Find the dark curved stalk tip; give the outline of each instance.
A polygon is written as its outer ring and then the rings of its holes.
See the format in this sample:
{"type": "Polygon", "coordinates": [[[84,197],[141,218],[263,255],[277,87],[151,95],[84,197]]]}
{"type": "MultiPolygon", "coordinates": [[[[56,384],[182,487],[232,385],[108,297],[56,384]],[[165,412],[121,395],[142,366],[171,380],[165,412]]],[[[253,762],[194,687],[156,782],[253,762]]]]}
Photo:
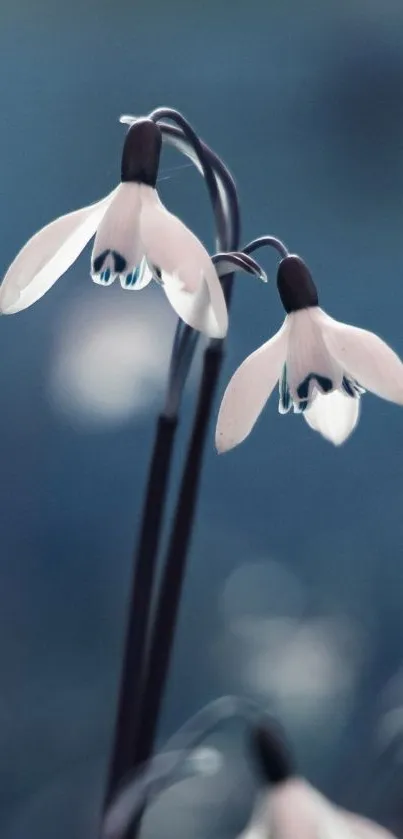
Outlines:
{"type": "Polygon", "coordinates": [[[190,124],[181,113],[171,108],[162,107],[153,110],[149,115],[149,119],[157,123],[165,119],[169,119],[175,122],[182,131],[184,135],[193,148],[199,160],[210,197],[211,202],[216,220],[217,230],[217,242],[221,242],[225,233],[225,227],[222,215],[219,211],[220,203],[219,191],[216,178],[211,165],[208,160],[204,145],[190,124]]]}
{"type": "Polygon", "coordinates": [[[226,274],[238,271],[244,272],[259,278],[266,283],[267,278],[265,273],[259,264],[251,256],[241,251],[239,252],[222,252],[217,253],[212,256],[212,261],[220,278],[224,277],[226,274]],[[222,269],[225,264],[225,271],[222,269]]]}
{"type": "Polygon", "coordinates": [[[273,236],[264,235],[253,240],[242,249],[245,254],[250,254],[263,247],[272,247],[279,253],[282,259],[289,256],[289,251],[281,240],[273,236]]]}
{"type": "MultiPolygon", "coordinates": [[[[203,141],[199,139],[205,155],[216,176],[221,204],[220,209],[225,215],[225,227],[222,231],[222,240],[216,250],[228,251],[237,250],[236,241],[239,245],[240,235],[240,216],[238,196],[235,182],[231,173],[219,156],[203,141]]],[[[189,147],[185,147],[180,129],[162,121],[159,125],[164,139],[175,147],[182,150],[184,154],[189,154],[189,147]]]]}

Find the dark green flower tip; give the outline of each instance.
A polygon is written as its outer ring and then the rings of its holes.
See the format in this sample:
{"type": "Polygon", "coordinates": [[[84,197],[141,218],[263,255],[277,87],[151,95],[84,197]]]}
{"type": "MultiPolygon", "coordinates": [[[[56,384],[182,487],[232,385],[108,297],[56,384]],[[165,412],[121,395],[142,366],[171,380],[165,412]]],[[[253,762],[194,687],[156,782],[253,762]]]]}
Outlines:
{"type": "Polygon", "coordinates": [[[294,770],[293,761],[287,745],[280,729],[272,720],[265,719],[260,721],[252,727],[251,734],[251,742],[252,754],[265,783],[270,784],[277,784],[285,781],[294,774],[294,770]]]}
{"type": "Polygon", "coordinates": [[[296,255],[289,255],[280,261],[277,276],[277,285],[281,300],[287,313],[291,313],[306,308],[318,306],[318,293],[309,270],[306,265],[300,257],[296,255]]]}
{"type": "Polygon", "coordinates": [[[144,184],[154,188],[157,180],[162,140],[160,128],[151,120],[147,118],[141,118],[132,124],[127,133],[123,149],[121,165],[121,181],[144,184]]]}

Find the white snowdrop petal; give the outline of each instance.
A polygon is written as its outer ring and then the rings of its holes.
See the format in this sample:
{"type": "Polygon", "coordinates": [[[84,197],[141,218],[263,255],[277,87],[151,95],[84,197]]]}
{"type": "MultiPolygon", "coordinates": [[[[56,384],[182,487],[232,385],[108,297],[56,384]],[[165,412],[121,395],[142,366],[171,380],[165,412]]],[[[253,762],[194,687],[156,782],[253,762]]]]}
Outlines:
{"type": "Polygon", "coordinates": [[[318,791],[302,779],[293,778],[275,787],[257,802],[249,824],[237,838],[240,839],[294,839],[296,835],[302,839],[364,839],[395,839],[394,835],[384,828],[364,817],[335,806],[318,791]]]}
{"type": "Polygon", "coordinates": [[[237,837],[237,839],[268,839],[272,837],[272,832],[269,828],[269,805],[270,797],[268,793],[265,791],[259,794],[255,803],[251,816],[247,825],[241,833],[237,837]]]}
{"type": "Polygon", "coordinates": [[[403,364],[398,356],[383,340],[373,333],[360,328],[340,323],[325,315],[323,322],[323,336],[328,349],[347,373],[355,379],[364,388],[387,400],[403,405],[403,364]]]}
{"type": "Polygon", "coordinates": [[[162,287],[172,307],[180,318],[187,324],[196,330],[201,332],[211,338],[222,338],[224,336],[217,322],[212,305],[208,285],[202,276],[200,279],[200,284],[196,291],[188,292],[180,278],[176,274],[170,275],[163,271],[161,273],[161,281],[162,287]]]}
{"type": "Polygon", "coordinates": [[[303,414],[306,421],[312,429],[321,433],[324,437],[335,445],[341,445],[352,432],[358,423],[360,411],[360,398],[353,398],[339,390],[328,394],[316,393],[311,404],[303,414]]]}
{"type": "Polygon", "coordinates": [[[384,827],[360,815],[339,808],[339,812],[352,832],[355,839],[395,839],[394,835],[384,827]]]}
{"type": "Polygon", "coordinates": [[[342,378],[342,368],[330,354],[323,339],[321,326],[316,317],[317,307],[312,307],[289,314],[290,326],[287,357],[287,378],[291,396],[296,403],[301,400],[309,400],[315,388],[327,392],[340,386],[342,378]]]}
{"type": "Polygon", "coordinates": [[[277,382],[286,357],[288,332],[288,317],[282,327],[271,339],[248,357],[237,370],[231,379],[224,394],[218,417],[215,440],[217,449],[220,453],[229,450],[243,441],[251,431],[263,408],[277,382]]]}
{"type": "Polygon", "coordinates": [[[140,290],[144,288],[152,281],[153,277],[153,273],[144,256],[142,260],[139,268],[137,280],[135,286],[135,290],[140,290]]]}
{"type": "Polygon", "coordinates": [[[4,314],[12,314],[27,308],[43,296],[60,277],[74,262],[94,234],[114,195],[115,191],[97,203],[58,218],[35,234],[27,243],[19,253],[9,268],[3,280],[0,290],[0,312],[4,314]]]}
{"type": "Polygon", "coordinates": [[[302,778],[293,777],[289,779],[275,788],[270,798],[269,808],[270,822],[273,828],[273,833],[280,839],[295,839],[296,835],[303,839],[353,839],[357,839],[355,832],[342,816],[340,810],[335,806],[329,800],[302,778]]]}
{"type": "MultiPolygon", "coordinates": [[[[204,316],[207,317],[207,330],[206,334],[214,338],[223,338],[227,334],[228,328],[228,314],[227,307],[222,287],[214,267],[208,254],[205,252],[207,256],[206,263],[202,272],[202,278],[207,285],[210,300],[208,310],[204,316]]],[[[200,317],[202,316],[202,312],[200,312],[200,317]]],[[[184,276],[180,273],[180,277],[184,276]]]]}
{"type": "Polygon", "coordinates": [[[282,839],[290,839],[297,834],[302,839],[315,839],[323,834],[320,828],[319,822],[321,814],[322,802],[317,793],[311,786],[302,779],[292,778],[275,789],[271,797],[270,808],[270,814],[273,825],[276,825],[276,835],[282,839]]]}
{"type": "Polygon", "coordinates": [[[224,337],[228,328],[228,313],[222,288],[213,264],[206,250],[198,238],[175,216],[167,211],[161,203],[155,190],[143,185],[141,189],[142,193],[142,207],[140,219],[140,234],[147,260],[160,270],[165,292],[171,304],[179,316],[189,325],[211,337],[220,338],[224,337]]]}
{"type": "Polygon", "coordinates": [[[92,277],[96,282],[98,275],[109,272],[115,276],[121,276],[134,275],[144,255],[139,234],[139,225],[141,202],[140,185],[133,183],[121,183],[118,187],[108,208],[102,219],[96,234],[91,260],[92,264],[92,277]]]}

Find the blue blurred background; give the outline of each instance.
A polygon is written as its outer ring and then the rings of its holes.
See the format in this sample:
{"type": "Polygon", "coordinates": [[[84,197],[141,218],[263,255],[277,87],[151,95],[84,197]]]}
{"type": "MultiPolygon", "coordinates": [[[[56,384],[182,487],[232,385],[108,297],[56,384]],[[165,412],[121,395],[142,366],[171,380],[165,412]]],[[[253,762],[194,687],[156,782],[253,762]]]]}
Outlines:
{"type": "MultiPolygon", "coordinates": [[[[337,318],[378,332],[403,356],[403,151],[403,8],[400,0],[327,0],[322,4],[292,0],[204,0],[203,4],[181,0],[3,0],[0,7],[1,173],[0,177],[1,271],[35,230],[58,215],[97,200],[117,183],[124,128],[117,123],[120,112],[144,113],[162,103],[182,110],[207,142],[223,156],[236,177],[243,209],[243,241],[264,233],[275,233],[308,261],[320,290],[322,306],[337,318]]],[[[134,539],[138,524],[156,413],[161,405],[175,320],[158,288],[131,296],[116,285],[105,290],[90,283],[88,251],[37,306],[0,323],[1,552],[0,557],[0,827],[2,839],[87,839],[95,835],[112,733],[134,539]]],[[[401,409],[365,395],[360,426],[344,447],[335,450],[296,416],[279,417],[274,397],[249,440],[226,456],[216,456],[211,429],[173,667],[160,734],[162,740],[208,700],[228,692],[250,695],[275,712],[286,728],[304,774],[337,802],[375,817],[403,835],[401,748],[386,745],[399,728],[403,701],[403,458],[401,409]]],[[[230,726],[215,739],[224,759],[217,778],[180,781],[151,811],[143,833],[149,839],[166,835],[167,816],[177,839],[232,838],[245,822],[255,782],[239,727],[230,726]]],[[[241,360],[279,327],[283,314],[273,286],[237,277],[227,355],[219,393],[241,360]]],[[[212,247],[211,213],[201,179],[183,157],[164,151],[160,182],[162,199],[212,247]]],[[[198,365],[187,389],[181,427],[176,476],[192,419],[198,365]]],[[[270,278],[275,277],[275,258],[263,255],[270,278]]]]}

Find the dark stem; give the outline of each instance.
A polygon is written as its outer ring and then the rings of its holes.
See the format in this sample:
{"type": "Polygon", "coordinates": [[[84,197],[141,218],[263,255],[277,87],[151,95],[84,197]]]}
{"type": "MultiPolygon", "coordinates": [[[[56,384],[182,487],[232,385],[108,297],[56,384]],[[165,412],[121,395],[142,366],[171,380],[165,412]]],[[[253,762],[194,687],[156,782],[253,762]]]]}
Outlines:
{"type": "Polygon", "coordinates": [[[216,221],[216,245],[219,246],[225,236],[225,220],[222,213],[220,212],[221,204],[217,181],[207,155],[205,147],[192,127],[182,115],[174,109],[162,107],[156,109],[149,114],[149,119],[159,123],[163,119],[169,119],[175,122],[179,127],[194,150],[199,161],[206,183],[216,221]]]}
{"type": "MultiPolygon", "coordinates": [[[[186,567],[186,562],[196,507],[205,441],[219,373],[223,357],[222,342],[217,346],[208,347],[205,352],[204,366],[195,419],[179,492],[179,496],[169,542],[156,610],[147,665],[147,676],[142,695],[141,718],[135,756],[135,764],[138,768],[149,758],[152,753],[172,652],[186,567]]],[[[140,825],[138,821],[133,835],[137,837],[140,825]]]]}
{"type": "Polygon", "coordinates": [[[117,714],[114,736],[114,743],[107,784],[105,803],[107,807],[116,789],[133,767],[133,744],[137,735],[138,708],[140,701],[140,682],[148,624],[159,537],[168,485],[168,480],[177,423],[177,419],[160,416],[158,420],[154,445],[144,503],[139,537],[135,552],[135,571],[129,601],[129,619],[126,636],[117,714]]]}
{"type": "Polygon", "coordinates": [[[177,416],[179,411],[183,392],[197,345],[199,341],[200,334],[179,320],[175,334],[174,345],[172,350],[164,412],[168,416],[177,416]]]}
{"type": "Polygon", "coordinates": [[[250,254],[259,249],[263,247],[273,247],[280,254],[282,258],[289,256],[288,250],[281,240],[273,236],[262,236],[255,239],[249,243],[242,249],[245,254],[250,254]]]}
{"type": "MultiPolygon", "coordinates": [[[[203,141],[199,139],[205,158],[214,171],[217,180],[219,194],[221,201],[221,209],[225,218],[225,227],[222,231],[222,241],[217,245],[217,250],[228,251],[237,249],[240,238],[240,217],[238,196],[235,182],[230,172],[218,155],[203,141]]],[[[195,156],[191,154],[191,145],[186,139],[180,129],[165,122],[160,122],[159,126],[165,140],[191,158],[197,166],[195,156]]],[[[224,226],[219,223],[216,228],[220,229],[224,226]]],[[[199,169],[203,173],[203,169],[200,164],[199,169]]]]}

